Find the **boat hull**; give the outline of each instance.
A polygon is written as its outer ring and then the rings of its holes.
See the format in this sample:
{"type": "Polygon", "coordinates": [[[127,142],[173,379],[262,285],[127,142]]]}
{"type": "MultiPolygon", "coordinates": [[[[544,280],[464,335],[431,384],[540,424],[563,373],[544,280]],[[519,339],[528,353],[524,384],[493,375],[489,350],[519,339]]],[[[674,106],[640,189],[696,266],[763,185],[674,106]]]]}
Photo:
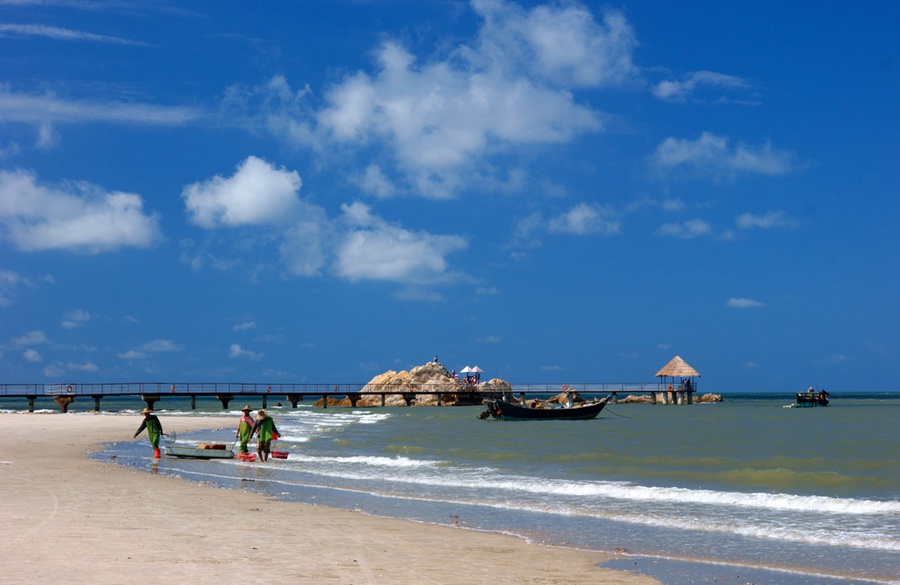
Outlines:
{"type": "Polygon", "coordinates": [[[491,401],[488,405],[488,409],[492,417],[502,420],[588,420],[596,418],[606,405],[608,397],[600,401],[569,407],[547,408],[531,408],[514,404],[501,400],[491,401]]]}
{"type": "Polygon", "coordinates": [[[826,395],[822,393],[801,392],[796,394],[796,402],[790,407],[798,408],[821,407],[828,406],[829,400],[826,395]]]}
{"type": "Polygon", "coordinates": [[[223,450],[213,449],[185,448],[186,447],[166,447],[165,451],[167,456],[182,458],[205,459],[232,459],[236,456],[233,451],[228,449],[223,450]]]}

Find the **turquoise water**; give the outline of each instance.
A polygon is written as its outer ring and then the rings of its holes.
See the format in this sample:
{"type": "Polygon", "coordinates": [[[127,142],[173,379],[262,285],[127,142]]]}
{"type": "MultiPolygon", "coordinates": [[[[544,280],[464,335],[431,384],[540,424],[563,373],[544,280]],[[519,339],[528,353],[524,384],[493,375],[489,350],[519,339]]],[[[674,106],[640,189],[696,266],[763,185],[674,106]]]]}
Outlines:
{"type": "MultiPolygon", "coordinates": [[[[359,509],[370,513],[491,530],[507,530],[539,542],[608,550],[624,549],[635,555],[662,556],[772,568],[848,581],[900,582],[900,432],[900,394],[833,396],[830,408],[784,408],[791,396],[727,395],[724,403],[683,406],[635,404],[610,406],[596,421],[508,421],[478,420],[482,407],[357,409],[269,408],[284,436],[279,448],[290,452],[289,458],[265,464],[165,459],[152,464],[146,443],[117,443],[97,457],[116,455],[116,462],[233,488],[257,490],[279,498],[359,509]]],[[[179,446],[211,441],[231,442],[238,414],[211,403],[199,405],[198,413],[222,415],[224,430],[177,437],[179,446]]],[[[174,402],[163,406],[161,418],[193,415],[174,402]]],[[[120,405],[126,415],[142,405],[133,402],[120,405]]]]}

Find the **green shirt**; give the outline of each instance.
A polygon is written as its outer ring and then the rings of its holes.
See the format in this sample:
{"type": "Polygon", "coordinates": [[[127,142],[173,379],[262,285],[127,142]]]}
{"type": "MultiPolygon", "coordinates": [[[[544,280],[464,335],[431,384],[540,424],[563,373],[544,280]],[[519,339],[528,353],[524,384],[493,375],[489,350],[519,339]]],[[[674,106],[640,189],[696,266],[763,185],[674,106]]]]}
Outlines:
{"type": "Polygon", "coordinates": [[[264,442],[271,441],[274,435],[277,431],[274,421],[271,417],[267,417],[264,419],[257,422],[257,431],[259,436],[259,440],[264,442]]]}

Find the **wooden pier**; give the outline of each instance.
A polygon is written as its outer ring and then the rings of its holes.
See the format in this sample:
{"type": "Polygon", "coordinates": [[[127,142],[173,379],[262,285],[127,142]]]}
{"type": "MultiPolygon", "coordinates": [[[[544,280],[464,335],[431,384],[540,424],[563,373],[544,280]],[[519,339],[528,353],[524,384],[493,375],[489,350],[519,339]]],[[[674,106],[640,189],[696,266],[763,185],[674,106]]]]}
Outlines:
{"type": "MultiPolygon", "coordinates": [[[[261,402],[261,408],[268,408],[269,398],[282,397],[295,409],[300,402],[312,398],[322,401],[322,408],[328,408],[330,402],[347,399],[353,408],[363,396],[380,396],[383,407],[387,396],[401,395],[408,407],[421,395],[437,396],[437,406],[442,405],[442,399],[464,395],[471,398],[470,404],[477,404],[483,399],[511,393],[519,397],[531,395],[556,395],[562,391],[563,384],[515,384],[501,390],[495,389],[486,390],[451,383],[436,389],[433,385],[409,386],[401,390],[391,384],[378,388],[372,384],[276,384],[254,383],[122,383],[72,384],[0,384],[0,398],[26,399],[29,412],[34,412],[36,400],[51,398],[64,414],[75,401],[93,400],[93,410],[100,412],[102,398],[136,397],[152,410],[157,403],[164,403],[173,397],[190,399],[190,408],[195,410],[198,398],[215,398],[226,410],[233,400],[256,399],[261,402]]],[[[610,395],[612,404],[623,396],[649,395],[651,404],[692,404],[692,392],[671,388],[659,383],[588,383],[565,385],[571,390],[584,396],[597,395],[610,395]]]]}

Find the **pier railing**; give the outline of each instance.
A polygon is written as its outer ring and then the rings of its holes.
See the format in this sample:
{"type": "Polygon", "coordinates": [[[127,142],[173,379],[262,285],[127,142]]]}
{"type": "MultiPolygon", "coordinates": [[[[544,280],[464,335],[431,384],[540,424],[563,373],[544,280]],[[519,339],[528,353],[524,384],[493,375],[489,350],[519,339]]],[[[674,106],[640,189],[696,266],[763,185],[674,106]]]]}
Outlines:
{"type": "MultiPolygon", "coordinates": [[[[125,383],[0,384],[0,396],[10,397],[73,396],[101,396],[179,395],[186,396],[247,395],[263,395],[267,394],[312,396],[353,394],[374,395],[398,393],[397,387],[389,384],[383,385],[363,383],[337,384],[315,383],[290,383],[208,382],[190,383],[133,382],[125,383]]],[[[661,391],[663,387],[659,382],[646,383],[565,383],[570,390],[584,394],[612,393],[627,394],[642,394],[661,391]]],[[[402,391],[423,394],[447,394],[465,392],[495,394],[497,390],[481,390],[475,387],[450,381],[442,385],[406,385],[402,391]]],[[[512,393],[541,394],[557,394],[563,391],[563,383],[524,383],[511,385],[512,393]]]]}
{"type": "Polygon", "coordinates": [[[267,407],[269,397],[283,396],[295,409],[299,402],[310,396],[318,397],[326,409],[331,401],[347,398],[353,408],[362,396],[381,396],[381,406],[386,406],[388,395],[401,395],[408,407],[420,395],[436,395],[438,407],[449,396],[466,396],[462,400],[468,404],[476,404],[485,398],[496,398],[509,393],[522,397],[546,397],[570,390],[585,396],[607,394],[616,402],[622,395],[649,394],[651,402],[656,403],[657,394],[661,394],[664,405],[671,402],[681,404],[684,398],[691,405],[693,389],[664,387],[662,383],[590,383],[568,384],[513,384],[508,388],[496,388],[466,384],[452,380],[438,384],[406,384],[401,387],[393,384],[282,384],[252,383],[155,383],[19,384],[0,384],[0,398],[26,398],[29,411],[34,413],[36,400],[50,397],[64,413],[77,397],[88,397],[94,401],[94,411],[100,411],[101,399],[109,397],[137,397],[152,410],[156,403],[166,398],[190,397],[190,409],[195,409],[198,397],[214,397],[226,410],[232,400],[260,396],[263,408],[267,407]]]}

